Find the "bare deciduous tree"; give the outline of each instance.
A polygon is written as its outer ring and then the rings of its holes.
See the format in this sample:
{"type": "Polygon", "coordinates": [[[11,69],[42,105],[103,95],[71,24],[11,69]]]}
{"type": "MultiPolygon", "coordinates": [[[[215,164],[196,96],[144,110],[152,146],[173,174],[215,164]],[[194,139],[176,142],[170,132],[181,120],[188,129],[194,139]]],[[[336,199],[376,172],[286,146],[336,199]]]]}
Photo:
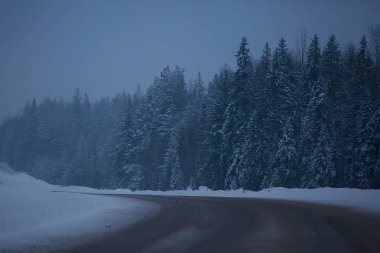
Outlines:
{"type": "Polygon", "coordinates": [[[369,34],[370,52],[375,64],[376,69],[379,69],[380,67],[380,25],[375,25],[377,26],[372,26],[369,30],[369,34]]]}
{"type": "Polygon", "coordinates": [[[307,43],[307,33],[305,28],[303,27],[302,26],[299,32],[296,37],[296,59],[297,63],[301,66],[305,66],[306,62],[307,43]]]}

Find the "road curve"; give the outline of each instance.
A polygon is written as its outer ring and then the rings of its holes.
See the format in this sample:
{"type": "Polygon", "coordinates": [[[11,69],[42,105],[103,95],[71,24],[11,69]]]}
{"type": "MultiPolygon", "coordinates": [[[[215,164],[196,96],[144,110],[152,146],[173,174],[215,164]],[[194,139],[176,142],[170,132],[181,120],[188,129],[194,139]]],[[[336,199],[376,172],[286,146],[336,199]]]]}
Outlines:
{"type": "Polygon", "coordinates": [[[192,197],[142,196],[124,195],[121,197],[138,199],[156,202],[161,206],[160,211],[152,217],[104,240],[67,251],[71,253],[86,252],[96,253],[131,252],[135,253],[156,252],[214,252],[218,253],[227,252],[261,252],[265,253],[280,252],[304,252],[308,253],[319,252],[351,252],[380,253],[380,215],[361,212],[341,207],[290,201],[252,199],[232,198],[192,197]]]}

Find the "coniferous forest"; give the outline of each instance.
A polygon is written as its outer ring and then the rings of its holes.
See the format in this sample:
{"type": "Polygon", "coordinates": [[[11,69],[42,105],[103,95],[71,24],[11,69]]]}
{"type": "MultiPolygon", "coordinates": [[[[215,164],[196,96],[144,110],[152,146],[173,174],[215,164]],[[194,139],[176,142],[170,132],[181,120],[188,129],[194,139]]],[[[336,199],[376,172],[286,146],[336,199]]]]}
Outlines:
{"type": "Polygon", "coordinates": [[[261,55],[251,57],[248,40],[244,36],[236,53],[237,69],[224,65],[209,84],[205,84],[200,74],[188,82],[183,68],[164,68],[148,89],[143,92],[139,89],[133,94],[121,93],[112,98],[102,98],[92,103],[86,94],[76,91],[71,101],[66,102],[61,98],[46,98],[39,102],[32,100],[25,105],[23,110],[13,117],[5,119],[0,126],[0,161],[8,163],[14,170],[23,171],[53,184],[68,185],[80,185],[98,188],[121,188],[163,190],[194,188],[206,186],[212,189],[233,189],[242,188],[256,190],[277,186],[307,188],[333,187],[380,188],[380,26],[372,29],[368,37],[359,38],[359,43],[342,47],[333,34],[325,45],[321,45],[318,36],[314,35],[307,45],[301,43],[293,51],[282,38],[274,49],[266,44],[261,55]]]}

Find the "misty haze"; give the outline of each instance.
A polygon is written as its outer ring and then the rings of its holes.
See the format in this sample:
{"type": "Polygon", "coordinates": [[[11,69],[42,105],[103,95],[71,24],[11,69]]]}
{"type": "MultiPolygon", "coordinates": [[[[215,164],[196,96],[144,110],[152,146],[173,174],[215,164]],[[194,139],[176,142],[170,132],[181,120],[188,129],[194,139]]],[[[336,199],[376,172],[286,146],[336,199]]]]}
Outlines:
{"type": "Polygon", "coordinates": [[[183,1],[165,0],[0,0],[0,252],[269,252],[380,252],[380,2],[373,0],[322,1],[206,0],[183,1]]]}

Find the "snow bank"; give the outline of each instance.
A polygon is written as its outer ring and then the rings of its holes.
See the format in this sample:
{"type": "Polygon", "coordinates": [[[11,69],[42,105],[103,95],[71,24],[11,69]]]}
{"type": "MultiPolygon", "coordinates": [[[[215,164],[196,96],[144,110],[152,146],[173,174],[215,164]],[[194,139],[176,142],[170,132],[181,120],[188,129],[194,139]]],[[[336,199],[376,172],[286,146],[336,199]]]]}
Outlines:
{"type": "Polygon", "coordinates": [[[279,187],[256,192],[252,191],[243,191],[242,189],[226,191],[215,191],[211,190],[206,187],[201,187],[197,190],[179,190],[162,192],[164,191],[132,191],[123,189],[119,189],[114,191],[100,191],[106,193],[153,195],[180,196],[199,196],[222,197],[234,197],[255,198],[274,199],[285,200],[302,201],[326,204],[343,206],[369,212],[380,213],[380,190],[366,190],[343,188],[329,188],[307,189],[290,189],[279,187]]]}
{"type": "MultiPolygon", "coordinates": [[[[336,188],[301,189],[290,189],[279,187],[256,192],[252,191],[243,191],[242,189],[227,191],[215,191],[211,190],[206,187],[201,187],[197,190],[190,190],[162,192],[146,191],[148,192],[135,192],[139,194],[177,195],[192,196],[203,196],[226,197],[238,197],[257,198],[272,199],[287,200],[302,201],[335,205],[343,206],[358,209],[364,211],[375,212],[380,213],[380,190],[362,190],[358,189],[336,188]]],[[[118,190],[118,192],[123,192],[123,190],[118,190]]]]}
{"type": "MultiPolygon", "coordinates": [[[[47,252],[68,247],[91,240],[96,240],[107,234],[117,231],[136,222],[141,219],[154,213],[159,208],[154,203],[118,197],[77,194],[51,191],[66,191],[66,187],[53,186],[22,173],[15,173],[5,166],[0,164],[0,252],[15,251],[42,251],[47,252]]],[[[70,187],[70,191],[88,191],[91,189],[80,187],[70,187]]]]}

